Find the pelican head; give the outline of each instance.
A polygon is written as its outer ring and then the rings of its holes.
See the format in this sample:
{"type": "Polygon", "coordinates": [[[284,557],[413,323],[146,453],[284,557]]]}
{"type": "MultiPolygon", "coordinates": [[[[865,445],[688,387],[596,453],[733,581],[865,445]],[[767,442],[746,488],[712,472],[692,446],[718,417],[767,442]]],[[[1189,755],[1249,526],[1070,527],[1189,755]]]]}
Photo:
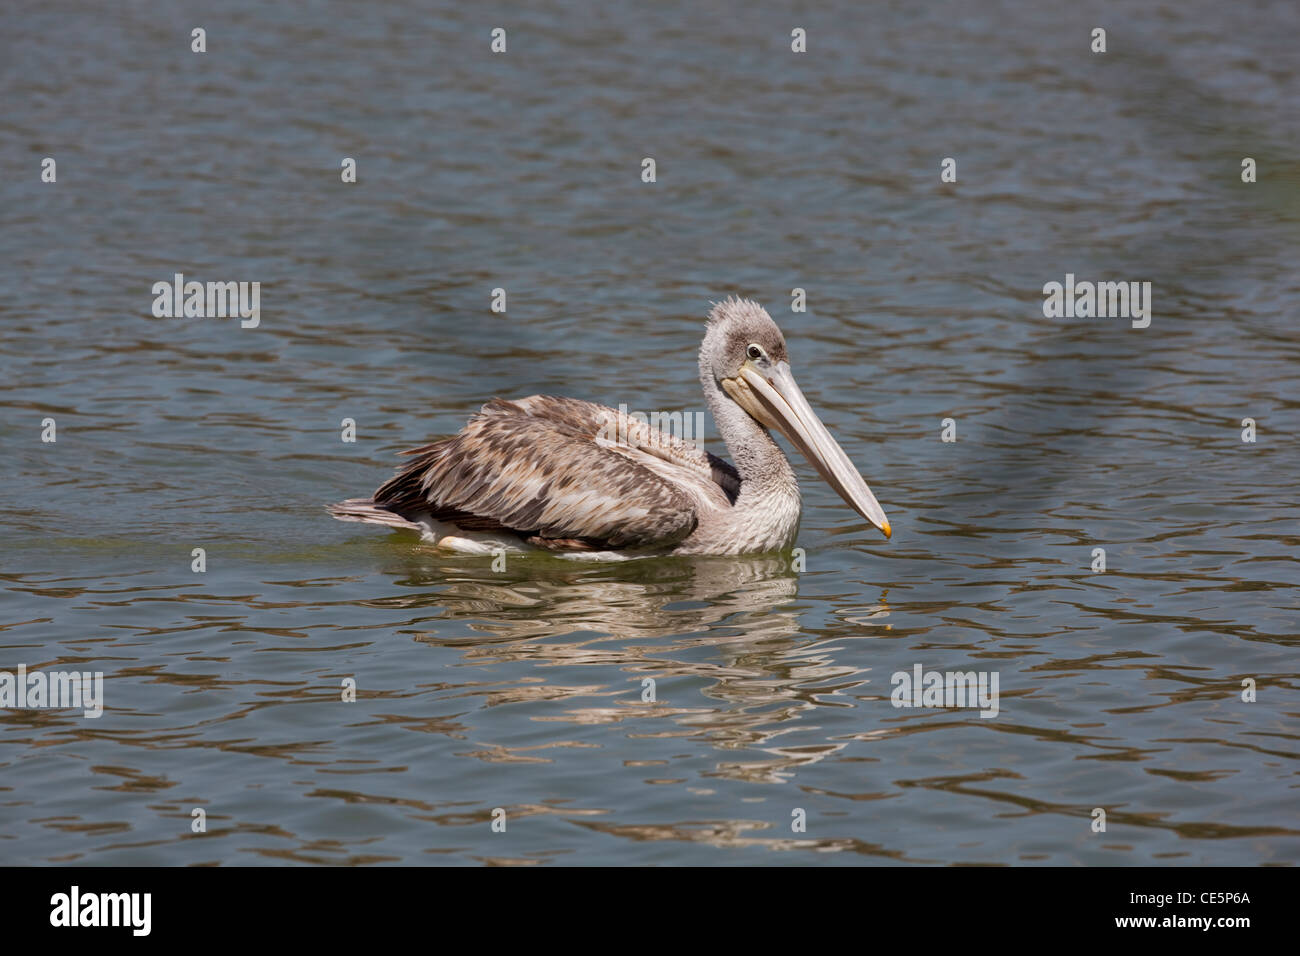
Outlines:
{"type": "Polygon", "coordinates": [[[751,301],[732,298],[714,305],[700,354],[700,374],[704,388],[720,388],[730,400],[764,428],[775,429],[785,436],[807,459],[849,506],[889,537],[892,531],[886,515],[860,474],[808,404],[791,371],[784,336],[764,308],[751,301]]]}

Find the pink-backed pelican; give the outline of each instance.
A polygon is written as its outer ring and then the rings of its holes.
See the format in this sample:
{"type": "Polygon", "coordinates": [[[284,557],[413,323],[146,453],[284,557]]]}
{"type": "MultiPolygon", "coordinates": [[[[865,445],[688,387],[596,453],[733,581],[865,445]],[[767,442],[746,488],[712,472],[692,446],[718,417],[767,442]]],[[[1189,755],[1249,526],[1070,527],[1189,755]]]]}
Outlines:
{"type": "Polygon", "coordinates": [[[628,557],[650,554],[746,554],[785,550],[793,544],[801,515],[800,495],[793,470],[768,429],[783,433],[852,509],[890,537],[890,523],[862,477],[813,411],[792,376],[784,336],[765,310],[752,301],[730,298],[712,307],[699,357],[699,373],[707,404],[735,465],[619,410],[580,400],[539,395],[512,401],[493,398],[455,436],[402,453],[413,458],[368,499],[351,499],[329,507],[333,517],[419,531],[426,539],[453,550],[481,553],[531,547],[583,557],[628,557]]]}

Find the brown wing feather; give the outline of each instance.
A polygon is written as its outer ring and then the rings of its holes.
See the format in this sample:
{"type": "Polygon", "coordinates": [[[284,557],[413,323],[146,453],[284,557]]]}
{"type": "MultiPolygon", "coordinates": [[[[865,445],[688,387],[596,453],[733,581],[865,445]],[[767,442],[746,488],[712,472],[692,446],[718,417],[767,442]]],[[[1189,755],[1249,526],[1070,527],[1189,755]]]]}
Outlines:
{"type": "Polygon", "coordinates": [[[721,489],[729,504],[733,504],[740,490],[741,476],[731,463],[655,427],[606,406],[577,399],[540,395],[518,400],[514,403],[532,414],[562,420],[587,434],[614,437],[614,448],[626,454],[643,453],[686,469],[705,484],[721,489]]]}
{"type": "MultiPolygon", "coordinates": [[[[698,523],[692,496],[619,450],[597,441],[608,428],[613,409],[571,399],[534,396],[514,402],[497,399],[487,402],[458,435],[411,451],[415,457],[375,493],[375,504],[406,516],[424,512],[463,524],[468,521],[483,529],[502,528],[564,548],[631,548],[672,544],[688,536],[698,523]]],[[[691,466],[712,469],[711,457],[690,448],[698,458],[691,466]]]]}

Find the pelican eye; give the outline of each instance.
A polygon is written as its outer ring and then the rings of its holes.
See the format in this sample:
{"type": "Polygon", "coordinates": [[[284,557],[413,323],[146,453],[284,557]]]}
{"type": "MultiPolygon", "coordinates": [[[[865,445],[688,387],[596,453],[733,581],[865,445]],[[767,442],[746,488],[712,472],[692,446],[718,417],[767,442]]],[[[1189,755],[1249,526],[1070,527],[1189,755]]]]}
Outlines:
{"type": "Polygon", "coordinates": [[[755,361],[766,356],[761,346],[754,344],[750,344],[747,349],[747,354],[748,358],[755,361]]]}

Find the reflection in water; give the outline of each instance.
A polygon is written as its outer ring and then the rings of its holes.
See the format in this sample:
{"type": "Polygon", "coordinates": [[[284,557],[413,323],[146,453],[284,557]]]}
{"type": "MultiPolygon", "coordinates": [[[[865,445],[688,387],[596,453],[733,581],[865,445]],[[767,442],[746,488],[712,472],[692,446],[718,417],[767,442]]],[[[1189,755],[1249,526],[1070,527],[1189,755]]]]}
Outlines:
{"type": "MultiPolygon", "coordinates": [[[[691,737],[725,751],[767,752],[764,760],[719,760],[715,775],[745,780],[775,782],[787,779],[795,768],[820,761],[843,747],[838,743],[783,748],[773,742],[818,706],[849,706],[836,698],[861,685],[858,668],[837,664],[827,643],[802,636],[795,608],[799,579],[785,557],[664,559],[592,569],[532,556],[514,560],[498,581],[485,582],[482,566],[451,565],[446,557],[411,550],[401,568],[387,568],[407,587],[436,589],[376,603],[406,608],[438,607],[444,619],[465,621],[475,636],[440,637],[437,630],[416,633],[416,641],[463,649],[467,661],[527,661],[537,665],[586,665],[623,672],[635,687],[636,697],[619,688],[532,686],[489,696],[489,704],[531,699],[618,697],[607,706],[576,705],[554,719],[580,724],[606,724],[651,716],[672,718],[691,737]],[[714,706],[681,706],[665,688],[673,678],[703,679],[702,693],[714,706]],[[655,681],[652,698],[646,680],[655,681]]],[[[877,605],[854,608],[850,620],[863,621],[888,615],[883,595],[877,605]]]]}

